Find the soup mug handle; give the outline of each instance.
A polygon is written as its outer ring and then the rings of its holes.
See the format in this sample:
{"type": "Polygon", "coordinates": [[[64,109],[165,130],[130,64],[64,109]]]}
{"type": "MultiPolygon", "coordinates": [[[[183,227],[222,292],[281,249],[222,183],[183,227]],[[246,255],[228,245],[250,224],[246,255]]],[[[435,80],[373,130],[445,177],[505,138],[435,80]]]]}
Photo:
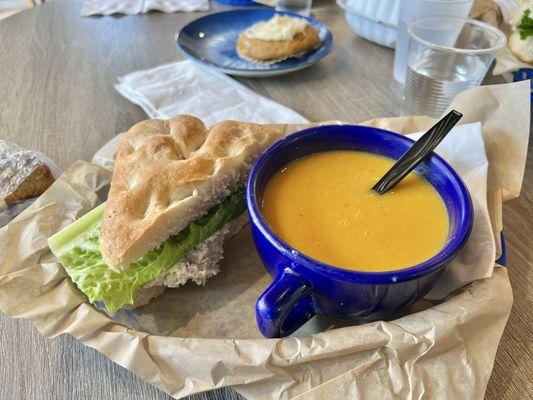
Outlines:
{"type": "Polygon", "coordinates": [[[296,330],[315,315],[315,312],[310,294],[311,290],[311,286],[302,278],[289,268],[286,268],[275,277],[273,281],[261,295],[258,299],[256,305],[256,317],[259,329],[264,336],[268,338],[274,338],[287,336],[296,330]]]}

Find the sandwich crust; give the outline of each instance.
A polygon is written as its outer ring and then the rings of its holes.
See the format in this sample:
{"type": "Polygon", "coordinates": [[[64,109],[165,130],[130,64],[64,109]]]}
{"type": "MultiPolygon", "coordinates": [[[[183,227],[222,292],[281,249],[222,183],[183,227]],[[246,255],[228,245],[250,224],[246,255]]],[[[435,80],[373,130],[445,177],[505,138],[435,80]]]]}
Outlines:
{"type": "Polygon", "coordinates": [[[115,270],[124,268],[207,212],[212,207],[243,185],[253,162],[269,145],[282,136],[280,131],[251,123],[228,121],[221,122],[208,129],[195,117],[184,115],[167,120],[146,120],[135,125],[126,133],[120,143],[116,157],[114,173],[100,231],[101,252],[106,263],[115,270]]]}
{"type": "Polygon", "coordinates": [[[281,60],[316,47],[319,42],[318,34],[315,28],[308,24],[304,31],[295,35],[291,40],[275,41],[269,41],[258,39],[252,39],[242,34],[238,37],[237,44],[237,52],[241,57],[251,61],[266,62],[274,60],[281,60]]]}

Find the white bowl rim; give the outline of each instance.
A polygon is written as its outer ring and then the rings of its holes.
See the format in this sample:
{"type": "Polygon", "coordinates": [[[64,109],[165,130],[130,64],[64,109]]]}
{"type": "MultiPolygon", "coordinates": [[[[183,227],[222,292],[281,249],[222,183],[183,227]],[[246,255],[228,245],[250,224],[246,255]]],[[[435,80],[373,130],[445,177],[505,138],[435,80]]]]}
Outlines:
{"type": "Polygon", "coordinates": [[[379,26],[379,27],[384,29],[388,32],[392,31],[396,32],[398,31],[398,27],[396,26],[368,19],[363,17],[359,14],[355,13],[351,13],[351,17],[357,19],[358,21],[357,22],[363,23],[367,23],[375,27],[379,26]]]}
{"type": "MultiPolygon", "coordinates": [[[[359,12],[352,8],[347,4],[347,0],[336,0],[337,3],[345,12],[354,14],[358,17],[372,23],[377,24],[383,25],[387,27],[397,29],[398,27],[399,26],[383,21],[376,21],[369,18],[368,17],[361,14],[359,12]]],[[[375,0],[371,0],[369,1],[373,1],[375,0]]]]}

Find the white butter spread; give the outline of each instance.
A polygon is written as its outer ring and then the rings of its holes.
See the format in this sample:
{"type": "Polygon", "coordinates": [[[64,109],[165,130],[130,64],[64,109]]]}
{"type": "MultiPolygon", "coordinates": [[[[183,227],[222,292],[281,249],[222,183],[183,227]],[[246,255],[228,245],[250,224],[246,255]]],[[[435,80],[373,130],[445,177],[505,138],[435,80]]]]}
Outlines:
{"type": "Polygon", "coordinates": [[[279,41],[292,40],[294,36],[304,31],[307,25],[307,21],[303,18],[297,18],[276,14],[274,17],[267,21],[256,23],[244,31],[243,35],[251,39],[257,39],[267,41],[279,41]]]}

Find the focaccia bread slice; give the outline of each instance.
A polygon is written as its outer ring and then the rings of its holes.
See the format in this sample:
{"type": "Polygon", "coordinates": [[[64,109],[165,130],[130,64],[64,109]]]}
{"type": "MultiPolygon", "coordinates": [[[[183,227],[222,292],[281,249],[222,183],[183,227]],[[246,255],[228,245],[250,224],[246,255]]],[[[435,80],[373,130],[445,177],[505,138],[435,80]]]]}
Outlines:
{"type": "Polygon", "coordinates": [[[220,202],[243,185],[254,161],[270,144],[282,137],[282,132],[256,124],[232,121],[220,122],[208,130],[199,118],[183,115],[169,120],[147,120],[134,125],[122,139],[116,156],[114,173],[100,231],[100,243],[102,255],[108,266],[117,269],[123,269],[206,213],[209,209],[220,202]]]}
{"type": "Polygon", "coordinates": [[[295,35],[291,40],[275,41],[269,41],[249,38],[243,34],[238,37],[237,44],[237,52],[241,57],[253,62],[258,61],[263,62],[273,60],[282,60],[308,50],[315,48],[319,43],[319,38],[316,30],[312,25],[307,25],[304,31],[295,35]]]}

